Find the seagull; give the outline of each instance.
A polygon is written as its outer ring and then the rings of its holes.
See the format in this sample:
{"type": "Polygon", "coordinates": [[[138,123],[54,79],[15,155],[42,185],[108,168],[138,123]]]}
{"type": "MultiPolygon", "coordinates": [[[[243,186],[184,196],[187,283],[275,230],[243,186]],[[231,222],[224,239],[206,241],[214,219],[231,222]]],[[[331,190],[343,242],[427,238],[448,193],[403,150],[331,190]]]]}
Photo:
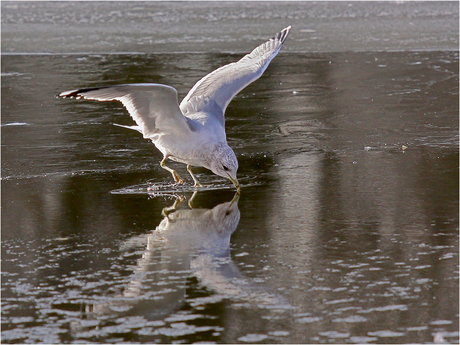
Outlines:
{"type": "Polygon", "coordinates": [[[229,179],[240,193],[240,186],[237,179],[238,161],[234,152],[227,143],[225,128],[225,110],[232,99],[245,87],[259,78],[280,50],[290,31],[290,25],[273,37],[236,62],[225,65],[215,70],[198,81],[179,105],[177,90],[170,86],[151,83],[125,84],[79,89],[60,93],[57,97],[105,101],[117,100],[123,104],[137,125],[133,126],[121,126],[139,131],[145,139],[150,139],[163,155],[160,166],[171,173],[177,185],[185,182],[175,170],[165,165],[168,159],[185,164],[194,182],[194,187],[202,187],[191,170],[191,166],[199,166],[207,168],[217,175],[229,179]]]}

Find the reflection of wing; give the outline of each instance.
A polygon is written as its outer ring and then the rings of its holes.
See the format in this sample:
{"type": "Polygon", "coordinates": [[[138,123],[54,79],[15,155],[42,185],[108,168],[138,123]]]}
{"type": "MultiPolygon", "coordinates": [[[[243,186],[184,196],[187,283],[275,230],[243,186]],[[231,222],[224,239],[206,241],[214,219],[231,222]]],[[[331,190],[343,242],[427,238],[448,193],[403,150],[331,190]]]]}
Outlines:
{"type": "Polygon", "coordinates": [[[60,97],[73,98],[81,98],[102,101],[108,101],[117,100],[123,103],[126,108],[139,127],[145,138],[149,138],[159,130],[177,134],[179,136],[187,135],[191,130],[186,119],[179,108],[177,95],[177,91],[173,88],[169,86],[158,84],[125,84],[113,86],[83,89],[64,92],[59,95],[60,97]]]}
{"type": "Polygon", "coordinates": [[[278,306],[282,309],[287,309],[291,307],[283,297],[268,292],[263,285],[258,285],[248,280],[239,270],[228,254],[227,257],[223,256],[219,257],[207,254],[202,254],[192,258],[191,265],[195,275],[200,283],[208,289],[226,298],[231,298],[235,300],[245,300],[260,306],[278,306]]]}
{"type": "Polygon", "coordinates": [[[258,47],[238,61],[221,67],[199,80],[189,92],[179,106],[185,115],[189,112],[203,111],[212,112],[213,115],[218,116],[221,123],[224,124],[224,113],[227,106],[236,94],[248,85],[259,78],[268,66],[271,60],[277,55],[291,28],[290,26],[283,30],[274,37],[258,47]],[[216,104],[221,111],[217,114],[216,111],[216,104]]]}

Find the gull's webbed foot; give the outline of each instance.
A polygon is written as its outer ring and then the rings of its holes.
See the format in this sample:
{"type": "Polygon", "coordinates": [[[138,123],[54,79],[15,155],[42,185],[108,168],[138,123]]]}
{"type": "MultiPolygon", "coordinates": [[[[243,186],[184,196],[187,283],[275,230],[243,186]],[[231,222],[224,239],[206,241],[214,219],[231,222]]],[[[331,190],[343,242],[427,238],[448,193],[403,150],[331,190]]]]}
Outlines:
{"type": "Polygon", "coordinates": [[[184,181],[178,174],[175,170],[171,170],[173,171],[171,172],[174,179],[177,184],[184,184],[184,181]]]}

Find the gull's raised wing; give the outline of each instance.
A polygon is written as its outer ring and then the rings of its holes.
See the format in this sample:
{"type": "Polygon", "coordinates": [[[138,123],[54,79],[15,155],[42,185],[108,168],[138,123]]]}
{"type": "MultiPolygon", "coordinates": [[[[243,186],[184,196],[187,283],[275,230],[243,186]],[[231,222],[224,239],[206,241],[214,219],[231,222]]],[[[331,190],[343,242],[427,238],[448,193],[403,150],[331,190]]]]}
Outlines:
{"type": "Polygon", "coordinates": [[[180,104],[180,107],[184,115],[201,110],[210,112],[219,118],[220,122],[224,125],[224,114],[227,106],[236,94],[248,85],[259,78],[267,68],[271,60],[277,55],[291,28],[292,27],[288,26],[271,39],[256,48],[251,52],[238,61],[221,67],[207,75],[197,82],[180,104]]]}
{"type": "Polygon", "coordinates": [[[173,87],[159,84],[124,84],[112,86],[82,89],[69,91],[59,94],[59,97],[70,98],[82,98],[91,100],[106,101],[116,100],[121,102],[127,109],[131,116],[140,128],[145,138],[149,138],[159,131],[165,131],[182,135],[188,134],[191,130],[188,124],[188,120],[184,117],[179,107],[177,92],[173,87]]]}

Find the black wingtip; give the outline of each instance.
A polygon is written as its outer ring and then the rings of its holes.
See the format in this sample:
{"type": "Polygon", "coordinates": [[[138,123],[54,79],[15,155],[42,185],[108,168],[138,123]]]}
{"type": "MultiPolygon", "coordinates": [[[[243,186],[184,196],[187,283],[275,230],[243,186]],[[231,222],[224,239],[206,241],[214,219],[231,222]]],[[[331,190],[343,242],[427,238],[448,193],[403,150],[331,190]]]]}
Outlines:
{"type": "Polygon", "coordinates": [[[56,95],[56,98],[73,98],[77,97],[78,93],[81,90],[71,90],[73,91],[68,91],[60,93],[61,94],[56,95]]]}
{"type": "Polygon", "coordinates": [[[280,31],[277,35],[271,38],[271,40],[273,40],[280,41],[281,43],[285,43],[284,42],[288,36],[291,29],[291,28],[290,24],[289,26],[280,31]]]}
{"type": "Polygon", "coordinates": [[[108,88],[106,87],[94,87],[90,88],[87,88],[75,90],[67,91],[61,93],[57,95],[56,94],[56,98],[80,98],[84,97],[84,93],[91,91],[100,90],[98,89],[108,88]]]}
{"type": "Polygon", "coordinates": [[[289,26],[280,31],[280,32],[277,37],[282,43],[285,41],[289,34],[291,29],[291,28],[290,24],[289,26]]]}

